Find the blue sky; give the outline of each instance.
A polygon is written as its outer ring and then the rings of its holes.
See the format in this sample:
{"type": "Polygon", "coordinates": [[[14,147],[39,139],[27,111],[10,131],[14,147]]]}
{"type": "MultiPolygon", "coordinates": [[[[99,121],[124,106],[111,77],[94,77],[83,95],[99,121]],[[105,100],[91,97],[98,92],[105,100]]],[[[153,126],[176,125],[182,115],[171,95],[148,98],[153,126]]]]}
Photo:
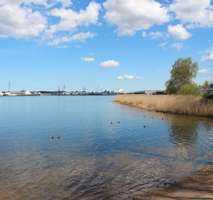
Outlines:
{"type": "Polygon", "coordinates": [[[65,85],[67,90],[78,89],[85,87],[89,89],[123,89],[128,91],[148,89],[163,89],[169,77],[169,71],[175,60],[181,57],[192,57],[194,61],[199,63],[200,68],[196,82],[201,83],[207,80],[213,80],[213,7],[210,0],[176,0],[172,1],[164,0],[107,0],[103,1],[73,0],[0,0],[0,90],[8,89],[8,82],[11,81],[12,89],[31,89],[35,90],[46,89],[54,90],[65,85]]]}

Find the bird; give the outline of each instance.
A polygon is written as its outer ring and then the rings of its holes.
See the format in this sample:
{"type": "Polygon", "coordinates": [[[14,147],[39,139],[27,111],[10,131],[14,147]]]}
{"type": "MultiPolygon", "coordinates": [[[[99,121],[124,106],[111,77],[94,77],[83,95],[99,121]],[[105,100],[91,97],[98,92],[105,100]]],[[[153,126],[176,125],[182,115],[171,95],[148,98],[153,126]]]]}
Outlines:
{"type": "Polygon", "coordinates": [[[59,136],[57,136],[58,141],[60,139],[62,138],[59,136]]]}
{"type": "Polygon", "coordinates": [[[51,136],[52,141],[54,138],[54,136],[51,136]]]}

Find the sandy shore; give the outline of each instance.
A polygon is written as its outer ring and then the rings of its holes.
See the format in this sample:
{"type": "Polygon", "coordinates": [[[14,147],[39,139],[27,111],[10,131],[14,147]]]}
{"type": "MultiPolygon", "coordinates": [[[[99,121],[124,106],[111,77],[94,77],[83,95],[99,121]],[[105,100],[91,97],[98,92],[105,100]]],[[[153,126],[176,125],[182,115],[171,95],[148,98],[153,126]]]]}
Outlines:
{"type": "Polygon", "coordinates": [[[191,199],[213,199],[213,165],[209,165],[207,166],[201,170],[195,173],[191,176],[186,178],[179,182],[161,189],[135,197],[134,200],[175,200],[182,199],[186,200],[191,199]]]}
{"type": "Polygon", "coordinates": [[[116,97],[115,101],[119,103],[151,111],[163,112],[167,113],[180,114],[191,115],[207,117],[213,117],[213,101],[211,100],[205,101],[200,97],[192,96],[170,95],[150,95],[152,96],[146,95],[132,95],[126,94],[128,95],[121,95],[116,97]]]}

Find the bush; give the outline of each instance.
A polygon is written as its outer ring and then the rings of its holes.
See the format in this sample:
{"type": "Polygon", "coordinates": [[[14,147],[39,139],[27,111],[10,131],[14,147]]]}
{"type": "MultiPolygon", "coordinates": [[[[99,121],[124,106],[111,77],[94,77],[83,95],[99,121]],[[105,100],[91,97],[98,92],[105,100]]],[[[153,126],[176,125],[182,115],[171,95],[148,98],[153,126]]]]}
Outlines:
{"type": "Polygon", "coordinates": [[[182,86],[178,92],[178,94],[183,95],[196,95],[196,96],[200,95],[200,88],[195,84],[186,84],[182,86]]]}

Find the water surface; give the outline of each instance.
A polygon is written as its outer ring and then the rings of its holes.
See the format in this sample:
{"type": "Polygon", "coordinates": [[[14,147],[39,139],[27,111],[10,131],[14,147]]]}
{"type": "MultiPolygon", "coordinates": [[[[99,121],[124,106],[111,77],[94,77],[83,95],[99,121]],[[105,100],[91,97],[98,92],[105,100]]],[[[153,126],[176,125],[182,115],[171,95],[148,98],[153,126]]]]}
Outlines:
{"type": "Polygon", "coordinates": [[[202,168],[205,164],[213,162],[213,120],[209,119],[176,115],[159,114],[147,112],[114,103],[112,97],[4,97],[0,98],[0,199],[26,200],[31,199],[39,200],[84,199],[129,199],[145,191],[151,190],[187,176],[197,169],[202,168]]]}

